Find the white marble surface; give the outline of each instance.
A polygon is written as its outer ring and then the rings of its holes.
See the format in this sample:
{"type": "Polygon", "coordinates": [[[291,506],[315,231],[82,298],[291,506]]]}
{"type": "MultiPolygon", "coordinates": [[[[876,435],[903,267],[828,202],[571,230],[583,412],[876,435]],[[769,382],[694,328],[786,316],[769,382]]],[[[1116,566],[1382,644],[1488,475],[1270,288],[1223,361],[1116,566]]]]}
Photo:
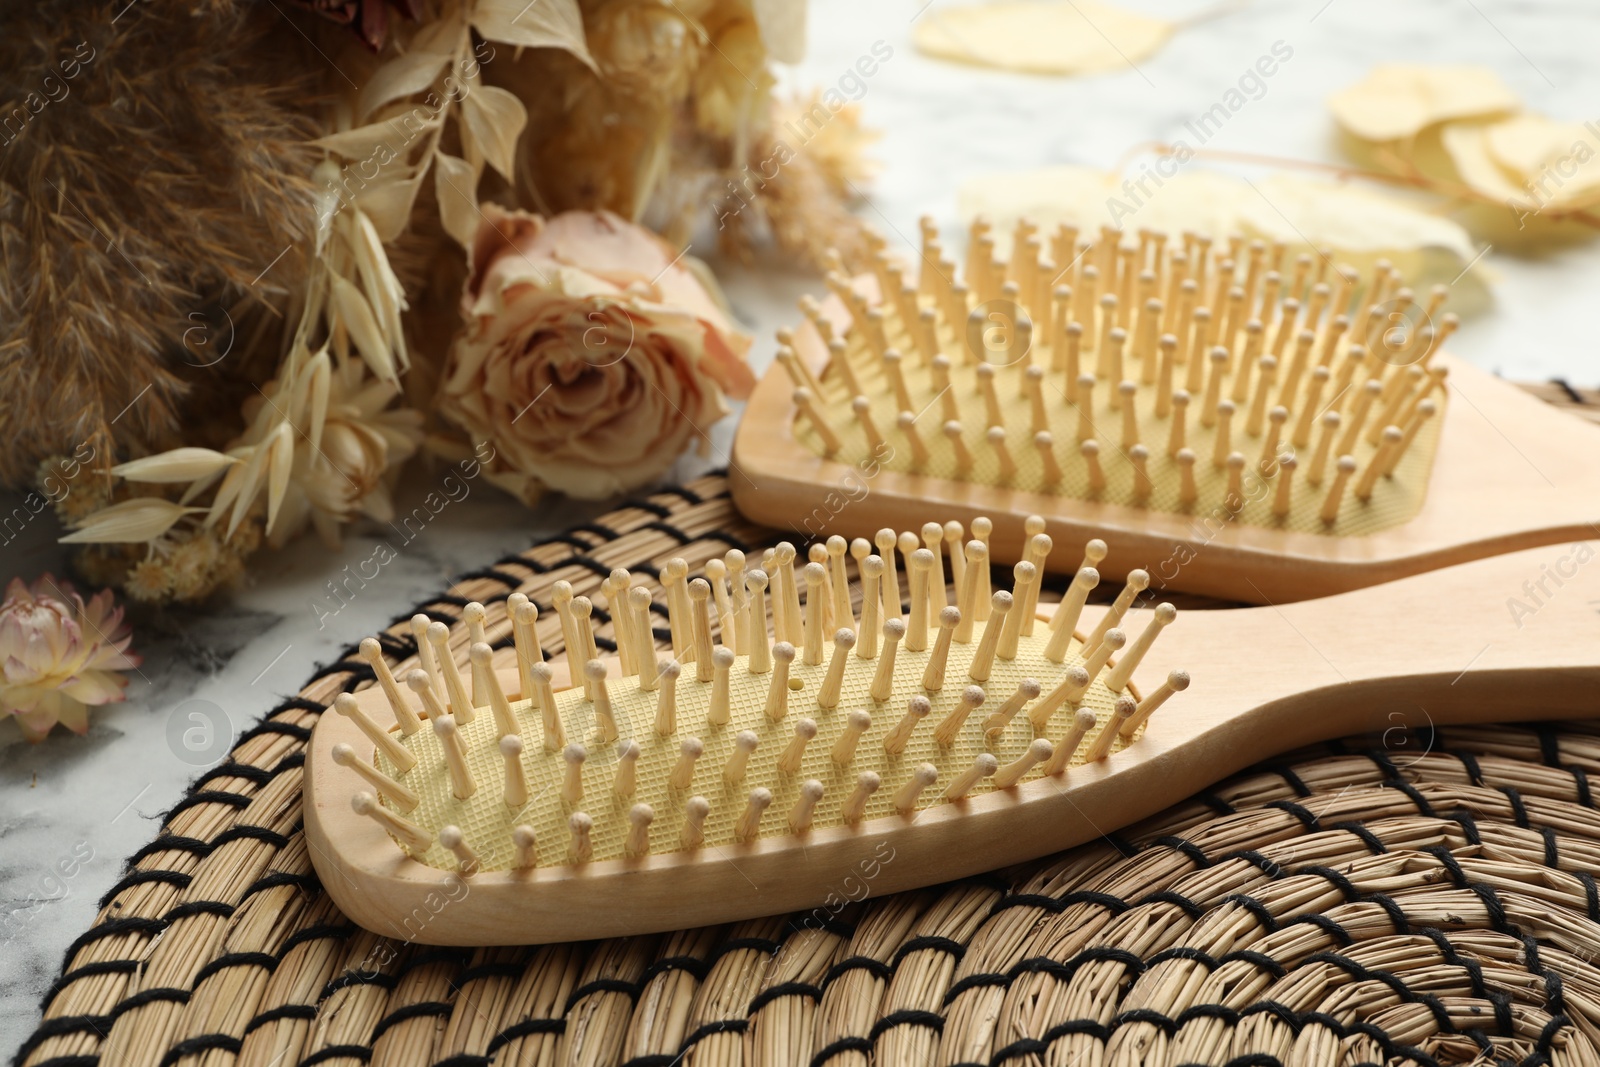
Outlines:
{"type": "MultiPolygon", "coordinates": [[[[955,226],[955,186],[974,173],[1061,163],[1112,166],[1133,144],[1178,136],[1184,120],[1213,102],[1272,42],[1282,39],[1296,50],[1266,94],[1233,117],[1214,145],[1325,161],[1339,158],[1321,101],[1378,61],[1477,62],[1494,67],[1532,106],[1562,119],[1599,119],[1600,73],[1588,51],[1600,37],[1600,10],[1586,0],[1406,0],[1263,0],[1189,29],[1135,69],[1077,80],[1046,79],[950,66],[914,54],[908,30],[922,0],[812,0],[810,54],[784,81],[795,86],[832,83],[879,39],[895,50],[870,81],[862,102],[870,123],[886,131],[876,153],[885,165],[861,211],[889,235],[913,235],[922,213],[955,226]]],[[[97,901],[207,761],[168,741],[169,727],[189,727],[187,700],[207,701],[224,711],[226,731],[240,732],[338,651],[465,571],[602,510],[554,501],[532,514],[480,484],[464,502],[453,506],[322,630],[311,604],[342,567],[367,557],[381,532],[359,529],[336,554],[306,542],[260,561],[247,588],[205,611],[171,611],[140,621],[136,645],[146,658],[125,703],[98,714],[87,738],[60,734],[30,747],[11,723],[0,724],[0,1047],[14,1049],[37,1022],[38,998],[60,970],[63,950],[93,921],[97,901]],[[51,874],[60,860],[75,872],[65,879],[51,874]]],[[[1599,241],[1537,256],[1488,254],[1500,278],[1496,308],[1465,326],[1452,346],[1458,354],[1511,377],[1600,381],[1592,340],[1593,295],[1600,286],[1599,241]]],[[[738,312],[758,337],[756,362],[770,360],[772,329],[788,321],[794,298],[816,282],[771,262],[750,267],[717,264],[738,312]]],[[[44,516],[0,554],[0,578],[62,569],[50,520],[44,516]]],[[[1210,6],[1203,1],[1122,0],[1149,13],[1182,18],[1210,6]]],[[[719,427],[716,463],[724,462],[732,425],[719,427]]],[[[426,493],[430,475],[416,472],[411,491],[426,493]]],[[[680,474],[704,466],[687,460],[680,474]]]]}

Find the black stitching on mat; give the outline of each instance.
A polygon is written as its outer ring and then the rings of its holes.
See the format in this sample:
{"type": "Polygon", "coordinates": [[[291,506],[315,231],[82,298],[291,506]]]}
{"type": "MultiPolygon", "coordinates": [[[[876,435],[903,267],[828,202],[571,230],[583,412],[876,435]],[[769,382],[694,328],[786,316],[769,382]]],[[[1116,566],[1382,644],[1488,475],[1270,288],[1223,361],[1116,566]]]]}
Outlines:
{"type": "Polygon", "coordinates": [[[1410,783],[1396,778],[1390,778],[1381,783],[1383,787],[1396,790],[1404,794],[1415,806],[1419,814],[1431,818],[1439,818],[1432,806],[1417,788],[1410,783]]]}
{"type": "Polygon", "coordinates": [[[1209,1003],[1195,1005],[1181,1012],[1175,1021],[1179,1029],[1193,1020],[1204,1019],[1215,1019],[1223,1021],[1228,1027],[1236,1027],[1240,1017],[1238,1012],[1222,1004],[1209,1003]]]}
{"type": "MultiPolygon", "coordinates": [[[[53,1057],[40,1061],[31,1067],[98,1067],[100,1060],[98,1055],[83,1054],[83,1055],[53,1057]]],[[[18,1057],[14,1058],[13,1063],[18,1066],[24,1061],[20,1053],[18,1057]]]]}
{"type": "Polygon", "coordinates": [[[280,958],[269,953],[259,952],[236,952],[222,955],[203,966],[193,979],[191,985],[197,988],[209,977],[222,970],[239,966],[255,966],[264,968],[269,974],[276,970],[280,958]]]}
{"type": "Polygon", "coordinates": [[[1200,869],[1205,869],[1212,866],[1212,861],[1203,850],[1186,839],[1173,835],[1165,835],[1154,840],[1151,844],[1165,846],[1178,852],[1188,859],[1200,869]]]}
{"type": "Polygon", "coordinates": [[[184,1058],[215,1050],[220,1050],[236,1055],[242,1047],[242,1042],[239,1038],[223,1033],[212,1033],[194,1037],[179,1041],[172,1045],[161,1058],[159,1067],[169,1067],[184,1058]]]}
{"type": "Polygon", "coordinates": [[[371,1042],[375,1045],[380,1037],[392,1027],[402,1022],[421,1017],[447,1017],[453,1009],[451,1003],[440,1001],[423,1001],[403,1006],[385,1015],[374,1025],[371,1035],[371,1042]]]}
{"type": "Polygon", "coordinates": [[[489,1042],[486,1051],[491,1058],[506,1044],[522,1037],[540,1034],[560,1035],[565,1032],[567,1025],[565,1019],[543,1018],[529,1018],[514,1024],[501,1031],[489,1042]]]}
{"type": "Polygon", "coordinates": [[[22,1065],[39,1045],[52,1038],[92,1032],[103,1040],[107,1036],[115,1018],[109,1015],[77,1015],[59,1017],[52,1019],[42,1019],[32,1035],[23,1043],[13,1060],[13,1065],[22,1065]]]}
{"type": "MultiPolygon", "coordinates": [[[[549,572],[552,568],[536,559],[516,554],[511,554],[500,558],[495,561],[495,566],[520,566],[526,568],[538,576],[549,572]]],[[[536,548],[540,545],[536,543],[530,547],[536,548]]],[[[409,619],[409,615],[403,618],[409,619]]],[[[397,622],[403,620],[397,618],[397,622]]]]}
{"type": "Polygon", "coordinates": [[[111,1010],[108,1017],[114,1019],[119,1017],[126,1012],[140,1008],[152,1003],[165,1003],[188,1004],[192,994],[190,990],[171,987],[158,987],[139,991],[129,995],[116,1004],[111,1010]]]}
{"type": "Polygon", "coordinates": [[[823,991],[818,987],[809,983],[792,981],[773,986],[756,995],[750,1002],[746,1009],[746,1016],[753,1016],[772,1001],[786,997],[803,996],[813,1000],[819,1000],[823,991]]]}
{"type": "Polygon", "coordinates": [[[1194,798],[1221,815],[1230,815],[1235,814],[1237,810],[1233,805],[1217,794],[1209,790],[1203,790],[1195,794],[1194,798]]]}
{"type": "Polygon", "coordinates": [[[822,979],[821,984],[825,990],[837,979],[852,970],[865,970],[881,981],[888,982],[894,973],[888,965],[878,960],[864,956],[856,956],[844,959],[831,967],[822,979]]]}
{"type": "MultiPolygon", "coordinates": [[[[1446,753],[1456,758],[1467,772],[1470,782],[1475,786],[1484,787],[1488,784],[1476,755],[1469,751],[1452,749],[1441,749],[1441,753],[1446,753]]],[[[1425,746],[1422,751],[1425,753],[1430,750],[1425,746]]]]}
{"type": "Polygon", "coordinates": [[[127,874],[110,888],[99,900],[98,907],[104,908],[121,893],[138,885],[149,883],[162,883],[175,886],[180,889],[187,888],[192,880],[192,875],[185,873],[163,869],[140,870],[136,869],[127,874]]]}
{"type": "Polygon", "coordinates": [[[1515,824],[1521,829],[1531,829],[1526,808],[1519,791],[1510,785],[1498,787],[1500,792],[1507,798],[1511,806],[1515,824]]]}
{"type": "Polygon", "coordinates": [[[1269,768],[1271,772],[1280,776],[1297,796],[1304,798],[1311,797],[1314,791],[1307,786],[1303,780],[1291,766],[1286,765],[1269,768]]]}
{"type": "Polygon", "coordinates": [[[1600,889],[1594,877],[1583,871],[1574,871],[1569,873],[1578,879],[1583,886],[1585,891],[1587,916],[1591,921],[1600,922],[1600,889]]]}
{"type": "Polygon", "coordinates": [[[1470,812],[1463,809],[1458,809],[1443,817],[1460,825],[1469,843],[1475,846],[1482,845],[1481,836],[1474,819],[1470,812]]]}
{"type": "Polygon", "coordinates": [[[990,1061],[992,1065],[999,1065],[1010,1059],[1020,1057],[1041,1057],[1048,1049],[1048,1045],[1044,1040],[1036,1038],[1021,1038],[995,1051],[990,1061]]]}
{"type": "Polygon", "coordinates": [[[487,567],[466,572],[458,576],[456,580],[457,584],[470,580],[487,580],[496,582],[502,585],[509,591],[515,591],[523,583],[521,578],[498,570],[493,567],[487,567]]]}
{"type": "Polygon", "coordinates": [[[331,1046],[322,1049],[299,1061],[298,1067],[312,1067],[327,1060],[339,1058],[352,1058],[364,1063],[370,1060],[372,1052],[371,1048],[361,1045],[347,1044],[331,1046]]]}
{"type": "Polygon", "coordinates": [[[459,968],[465,967],[471,957],[470,950],[433,947],[413,952],[396,969],[395,978],[407,976],[412,970],[427,966],[440,965],[459,968]]]}
{"type": "Polygon", "coordinates": [[[286,1004],[257,1014],[243,1029],[246,1036],[260,1027],[275,1022],[285,1020],[312,1021],[317,1017],[317,1011],[314,1006],[302,1004],[286,1004]]]}
{"type": "Polygon", "coordinates": [[[765,938],[732,938],[720,942],[709,951],[705,960],[708,971],[725,955],[731,952],[741,950],[752,950],[767,955],[775,955],[782,947],[780,943],[774,940],[765,938]]]}
{"type": "Polygon", "coordinates": [[[693,1046],[711,1036],[727,1033],[743,1034],[748,1028],[749,1020],[741,1018],[712,1021],[702,1025],[688,1035],[680,1046],[679,1058],[686,1055],[693,1046]]]}
{"type": "Polygon", "coordinates": [[[161,852],[174,851],[185,852],[202,857],[209,854],[212,848],[211,842],[199,839],[163,833],[135,852],[128,862],[128,866],[133,867],[150,856],[161,852]]]}
{"type": "Polygon", "coordinates": [[[210,915],[222,918],[231,918],[235,911],[233,906],[223,902],[199,900],[184,903],[175,906],[162,916],[164,922],[170,923],[197,915],[210,915]]]}
{"type": "Polygon", "coordinates": [[[132,934],[155,935],[165,930],[167,924],[159,919],[131,916],[109,920],[92,927],[73,941],[66,950],[64,964],[69,963],[83,947],[108,937],[132,934]]]}
{"type": "Polygon", "coordinates": [[[451,982],[452,987],[458,990],[470,983],[485,978],[495,977],[517,979],[523,974],[524,968],[520,963],[505,962],[501,963],[482,964],[461,970],[451,982]]]}
{"type": "Polygon", "coordinates": [[[1174,1020],[1162,1013],[1151,1009],[1131,1009],[1114,1015],[1110,1025],[1113,1030],[1132,1022],[1149,1024],[1161,1029],[1169,1036],[1176,1031],[1176,1024],[1174,1020]]]}
{"type": "Polygon", "coordinates": [[[1298,916],[1282,925],[1289,926],[1297,924],[1313,925],[1335,939],[1340,946],[1347,946],[1353,943],[1353,938],[1339,923],[1328,916],[1318,913],[1310,913],[1298,916]]]}
{"type": "Polygon", "coordinates": [[[697,981],[703,981],[709,967],[705,960],[692,956],[674,956],[660,959],[647,966],[641,976],[638,984],[641,989],[661,974],[671,971],[681,971],[689,974],[697,981]]]}
{"type": "Polygon", "coordinates": [[[906,956],[913,952],[928,950],[943,952],[953,957],[954,962],[959,963],[966,953],[966,945],[948,938],[932,935],[922,935],[908,940],[901,945],[892,958],[890,965],[896,971],[906,956]]]}
{"type": "Polygon", "coordinates": [[[562,1012],[563,1016],[568,1015],[581,1000],[593,994],[608,992],[621,993],[636,1001],[640,993],[639,986],[620,979],[595,979],[577,987],[572,991],[562,1012]]]}
{"type": "Polygon", "coordinates": [[[487,1067],[492,1062],[489,1056],[465,1053],[460,1053],[435,1062],[434,1067],[487,1067]]]}
{"type": "Polygon", "coordinates": [[[1286,976],[1287,972],[1286,968],[1273,958],[1263,953],[1252,950],[1239,950],[1223,955],[1217,962],[1221,964],[1227,964],[1235,961],[1246,962],[1266,972],[1276,979],[1281,979],[1286,976]]]}
{"type": "MultiPolygon", "coordinates": [[[[657,496],[674,495],[679,497],[691,506],[704,503],[707,498],[684,486],[675,485],[663,487],[650,493],[652,497],[657,496]]],[[[723,499],[729,494],[724,490],[711,499],[723,499]]],[[[711,475],[720,475],[723,471],[712,471],[711,475]]]]}
{"type": "Polygon", "coordinates": [[[309,927],[295,932],[288,937],[279,951],[280,957],[286,957],[291,950],[305,942],[326,939],[346,939],[353,935],[356,928],[351,923],[337,924],[324,923],[309,927]]]}
{"type": "Polygon", "coordinates": [[[218,778],[237,778],[247,780],[258,787],[267,784],[273,775],[266,769],[235,761],[231,758],[205,772],[194,782],[191,788],[198,789],[218,778]]]}
{"type": "Polygon", "coordinates": [[[313,874],[296,875],[281,871],[272,871],[257,879],[245,890],[240,899],[241,904],[256,893],[287,885],[297,886],[308,894],[313,894],[321,888],[320,880],[313,874]]]}
{"type": "Polygon", "coordinates": [[[1322,828],[1318,817],[1304,806],[1293,801],[1285,800],[1276,800],[1268,803],[1263,807],[1272,808],[1284,811],[1294,816],[1308,830],[1314,832],[1320,832],[1322,828]]]}
{"type": "Polygon", "coordinates": [[[968,975],[951,984],[941,1003],[941,1007],[947,1007],[962,994],[971,989],[999,986],[1008,988],[1012,980],[1008,975],[988,972],[968,975]]]}
{"type": "Polygon", "coordinates": [[[57,978],[41,999],[41,1011],[47,1011],[55,996],[69,985],[83,978],[108,974],[127,973],[136,973],[139,968],[138,960],[116,959],[91,962],[65,972],[57,978]]]}
{"type": "Polygon", "coordinates": [[[874,1050],[873,1042],[866,1038],[857,1036],[847,1036],[836,1040],[825,1046],[814,1055],[808,1067],[823,1067],[828,1061],[844,1052],[858,1052],[870,1058],[874,1050]]]}
{"type": "Polygon", "coordinates": [[[1583,806],[1591,809],[1595,807],[1587,774],[1582,767],[1574,766],[1568,768],[1574,779],[1578,803],[1583,806]]]}
{"type": "Polygon", "coordinates": [[[928,1028],[937,1033],[942,1033],[945,1022],[944,1017],[934,1012],[910,1009],[902,1009],[880,1018],[869,1031],[869,1039],[874,1042],[886,1031],[903,1026],[912,1025],[928,1028]]]}
{"type": "Polygon", "coordinates": [[[1559,857],[1558,839],[1554,830],[1547,826],[1540,831],[1544,844],[1544,865],[1558,870],[1560,866],[1559,857]]]}
{"type": "MultiPolygon", "coordinates": [[[[289,737],[304,745],[309,743],[311,732],[310,728],[287,722],[282,722],[268,718],[241,734],[235,743],[236,747],[266,734],[276,734],[289,737]]],[[[327,711],[325,707],[318,706],[314,710],[319,714],[327,711]]]]}
{"type": "Polygon", "coordinates": [[[393,990],[398,982],[396,976],[379,972],[370,972],[348,969],[324,984],[319,1000],[324,1000],[343,989],[358,986],[370,985],[386,990],[393,990]]]}
{"type": "Polygon", "coordinates": [[[1483,883],[1474,883],[1466,887],[1483,901],[1491,923],[1496,931],[1514,936],[1520,936],[1521,931],[1509,922],[1503,905],[1500,901],[1496,892],[1490,885],[1483,883]]]}
{"type": "Polygon", "coordinates": [[[1143,906],[1159,903],[1171,904],[1184,911],[1189,918],[1197,919],[1205,913],[1207,908],[1172,890],[1161,890],[1147,895],[1134,902],[1132,906],[1143,906]]]}
{"type": "Polygon", "coordinates": [[[1375,833],[1365,826],[1357,822],[1343,821],[1328,828],[1350,833],[1358,838],[1372,855],[1382,855],[1388,853],[1389,849],[1375,833]]]}

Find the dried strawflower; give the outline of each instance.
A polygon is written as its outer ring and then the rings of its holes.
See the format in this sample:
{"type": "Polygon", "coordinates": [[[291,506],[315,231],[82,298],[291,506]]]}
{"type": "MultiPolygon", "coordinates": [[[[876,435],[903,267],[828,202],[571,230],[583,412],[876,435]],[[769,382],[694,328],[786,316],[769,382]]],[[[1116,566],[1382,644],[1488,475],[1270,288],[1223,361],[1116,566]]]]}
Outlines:
{"type": "Polygon", "coordinates": [[[123,701],[127,678],[120,672],[139,667],[140,657],[128,651],[132,635],[109,591],[103,591],[86,603],[72,585],[47,574],[29,586],[19,578],[12,580],[0,605],[0,712],[14,716],[28,741],[40,742],[58,722],[80,735],[88,731],[88,708],[123,701]]]}
{"type": "Polygon", "coordinates": [[[550,220],[485,204],[463,303],[467,325],[451,351],[440,403],[441,412],[497,454],[489,475],[529,501],[547,486],[581,498],[599,498],[642,485],[661,474],[726,411],[724,396],[746,397],[755,380],[743,357],[750,344],[684,257],[651,233],[610,213],[568,212],[550,220]]]}

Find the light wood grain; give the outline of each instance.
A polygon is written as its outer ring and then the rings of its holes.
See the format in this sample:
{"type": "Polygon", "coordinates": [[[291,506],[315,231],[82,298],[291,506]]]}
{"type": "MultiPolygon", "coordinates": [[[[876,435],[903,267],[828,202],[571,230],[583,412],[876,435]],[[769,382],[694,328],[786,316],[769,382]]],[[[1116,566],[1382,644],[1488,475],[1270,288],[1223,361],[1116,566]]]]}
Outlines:
{"type": "MultiPolygon", "coordinates": [[[[892,817],[712,850],[473,876],[447,894],[456,876],[412,861],[348,803],[362,781],[328,754],[341,741],[369,759],[374,746],[342,716],[321,718],[306,763],[306,831],[323,885],[346,914],[376,932],[437,944],[476,945],[553,942],[671,930],[814,907],[866,884],[874,896],[927,885],[1047,854],[1122,827],[1252,762],[1322,738],[1397,727],[1593,716],[1600,704],[1600,564],[1577,563],[1569,546],[1548,546],[1472,562],[1329,598],[1284,605],[1186,614],[1163,635],[1162,666],[1143,664],[1134,679],[1145,692],[1157,688],[1168,663],[1186,666],[1195,682],[1158,712],[1141,739],[1099,763],[920,813],[914,820],[892,817]],[[1532,613],[1515,618],[1507,603],[1553,568],[1563,579],[1532,613]]],[[[360,697],[375,716],[389,714],[374,688],[360,697]]],[[[1082,625],[1093,626],[1103,608],[1089,608],[1082,625]]],[[[515,677],[502,674],[502,683],[515,692],[515,677]]]]}

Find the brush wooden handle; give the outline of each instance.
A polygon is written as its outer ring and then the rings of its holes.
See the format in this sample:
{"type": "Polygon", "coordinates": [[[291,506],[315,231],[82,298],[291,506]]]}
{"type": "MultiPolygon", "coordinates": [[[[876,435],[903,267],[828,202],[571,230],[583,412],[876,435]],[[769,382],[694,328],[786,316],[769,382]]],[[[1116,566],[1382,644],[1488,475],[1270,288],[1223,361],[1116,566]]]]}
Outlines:
{"type": "MultiPolygon", "coordinates": [[[[879,818],[695,853],[674,852],[570,866],[479,873],[466,880],[407,858],[372,821],[352,811],[349,800],[361,781],[331,758],[332,745],[347,744],[368,759],[374,746],[345,716],[323,716],[313,738],[306,779],[307,832],[322,880],[345,913],[375,932],[437,945],[539,943],[676,929],[821,906],[830,898],[907,890],[1043,855],[1127,825],[1256,760],[1314,741],[1359,731],[1482,721],[1529,720],[1593,715],[1600,686],[1600,573],[1590,545],[1525,550],[1315,602],[1186,614],[1163,636],[1161,664],[1142,664],[1134,683],[1147,694],[1161,685],[1164,663],[1188,664],[1197,684],[1155,716],[1140,740],[1094,764],[922,811],[914,818],[879,818]],[[1539,606],[1514,618],[1508,599],[1529,600],[1524,584],[1552,573],[1539,606]]],[[[357,698],[381,709],[383,693],[375,686],[357,698]]],[[[1085,609],[1081,628],[1090,629],[1104,609],[1085,609]]],[[[1136,611],[1124,623],[1140,629],[1136,611]]]]}

